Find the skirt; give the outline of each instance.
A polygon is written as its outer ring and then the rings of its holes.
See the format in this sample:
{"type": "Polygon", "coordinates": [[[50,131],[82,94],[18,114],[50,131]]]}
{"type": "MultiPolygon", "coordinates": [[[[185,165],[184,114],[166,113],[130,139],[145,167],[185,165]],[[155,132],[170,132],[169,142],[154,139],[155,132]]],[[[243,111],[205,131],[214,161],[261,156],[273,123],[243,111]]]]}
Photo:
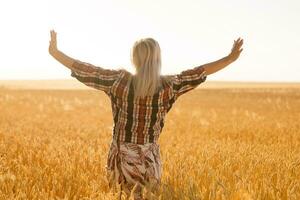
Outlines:
{"type": "Polygon", "coordinates": [[[135,199],[142,199],[142,195],[144,187],[148,191],[154,192],[158,190],[160,183],[161,185],[162,164],[160,158],[160,149],[159,144],[155,143],[137,144],[124,142],[120,142],[119,149],[118,147],[117,140],[113,139],[109,150],[106,168],[107,172],[107,177],[109,184],[110,188],[116,188],[116,186],[121,186],[121,190],[125,192],[129,197],[132,193],[135,199]]]}

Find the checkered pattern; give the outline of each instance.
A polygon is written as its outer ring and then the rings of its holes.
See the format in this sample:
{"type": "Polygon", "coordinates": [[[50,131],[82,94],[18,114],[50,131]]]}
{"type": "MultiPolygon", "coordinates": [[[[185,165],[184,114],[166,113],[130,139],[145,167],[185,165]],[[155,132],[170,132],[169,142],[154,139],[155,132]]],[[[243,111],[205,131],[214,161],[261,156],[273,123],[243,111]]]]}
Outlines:
{"type": "Polygon", "coordinates": [[[114,70],[109,70],[83,62],[76,60],[71,68],[72,74],[70,75],[86,85],[105,92],[111,99],[114,123],[113,134],[113,138],[120,141],[138,144],[152,143],[157,141],[161,131],[163,130],[165,116],[171,108],[174,102],[183,94],[193,89],[206,80],[206,76],[204,68],[202,66],[198,66],[192,69],[186,70],[176,75],[162,76],[162,86],[158,92],[152,96],[148,96],[144,98],[138,98],[134,100],[134,94],[132,81],[132,75],[124,69],[114,70]]]}

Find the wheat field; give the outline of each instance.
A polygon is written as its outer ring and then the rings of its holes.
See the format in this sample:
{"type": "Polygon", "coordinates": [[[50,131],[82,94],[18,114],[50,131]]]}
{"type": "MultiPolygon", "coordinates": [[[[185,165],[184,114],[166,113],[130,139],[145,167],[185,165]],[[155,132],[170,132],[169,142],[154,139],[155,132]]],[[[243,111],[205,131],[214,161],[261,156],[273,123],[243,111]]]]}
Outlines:
{"type": "MultiPolygon", "coordinates": [[[[179,98],[167,116],[159,141],[163,166],[162,186],[154,198],[163,200],[178,199],[228,200],[235,199],[268,199],[295,200],[300,199],[300,88],[209,88],[204,89],[200,87],[179,98]]],[[[3,87],[0,91],[0,199],[95,199],[106,200],[119,198],[119,194],[109,190],[105,174],[105,165],[111,139],[113,118],[109,98],[102,92],[94,90],[51,90],[7,89],[3,87]]]]}

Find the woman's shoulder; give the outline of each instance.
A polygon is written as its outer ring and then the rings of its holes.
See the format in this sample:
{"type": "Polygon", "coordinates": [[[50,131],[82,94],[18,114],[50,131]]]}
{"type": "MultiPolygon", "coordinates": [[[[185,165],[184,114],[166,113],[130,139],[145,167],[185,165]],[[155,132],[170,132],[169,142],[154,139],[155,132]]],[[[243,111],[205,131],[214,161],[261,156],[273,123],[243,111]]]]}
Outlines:
{"type": "Polygon", "coordinates": [[[120,78],[122,81],[121,82],[127,81],[131,79],[133,75],[133,74],[124,68],[120,68],[119,71],[120,69],[120,78]]]}
{"type": "Polygon", "coordinates": [[[173,80],[174,82],[175,75],[162,75],[161,78],[163,82],[164,83],[169,84],[167,85],[172,86],[173,80]]]}

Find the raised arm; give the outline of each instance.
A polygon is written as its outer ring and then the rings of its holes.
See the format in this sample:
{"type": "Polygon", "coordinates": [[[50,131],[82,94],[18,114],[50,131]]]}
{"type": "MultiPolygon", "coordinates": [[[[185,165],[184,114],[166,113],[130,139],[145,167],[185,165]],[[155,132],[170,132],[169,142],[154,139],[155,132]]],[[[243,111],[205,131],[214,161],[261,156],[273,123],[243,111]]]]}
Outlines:
{"type": "Polygon", "coordinates": [[[110,91],[111,87],[118,78],[124,69],[113,70],[101,68],[102,67],[92,65],[92,64],[80,61],[81,60],[74,59],[68,56],[62,52],[58,50],[57,45],[57,41],[56,32],[52,30],[50,33],[51,34],[51,38],[49,47],[49,51],[50,55],[54,57],[57,61],[71,70],[71,76],[74,77],[81,82],[90,87],[101,90],[107,93],[110,91]]]}
{"type": "Polygon", "coordinates": [[[222,69],[228,65],[236,60],[239,56],[243,49],[240,49],[240,48],[244,42],[240,38],[235,41],[230,54],[227,56],[219,60],[209,63],[203,65],[197,66],[191,69],[185,70],[180,73],[176,75],[170,77],[173,77],[173,87],[175,94],[175,99],[176,99],[183,94],[195,88],[199,85],[205,81],[206,81],[207,75],[212,74],[222,69]]]}
{"type": "Polygon", "coordinates": [[[236,40],[235,40],[230,54],[216,61],[212,62],[202,65],[202,66],[206,72],[206,75],[212,74],[224,68],[236,60],[239,56],[243,49],[240,49],[243,43],[243,39],[239,38],[236,40]]]}
{"type": "Polygon", "coordinates": [[[57,45],[57,33],[53,30],[50,31],[51,37],[51,38],[49,46],[49,52],[51,56],[52,56],[59,62],[65,66],[72,70],[72,65],[73,65],[75,61],[76,60],[68,56],[62,52],[58,50],[57,45]]]}

